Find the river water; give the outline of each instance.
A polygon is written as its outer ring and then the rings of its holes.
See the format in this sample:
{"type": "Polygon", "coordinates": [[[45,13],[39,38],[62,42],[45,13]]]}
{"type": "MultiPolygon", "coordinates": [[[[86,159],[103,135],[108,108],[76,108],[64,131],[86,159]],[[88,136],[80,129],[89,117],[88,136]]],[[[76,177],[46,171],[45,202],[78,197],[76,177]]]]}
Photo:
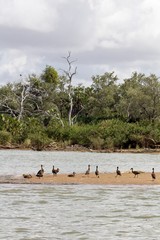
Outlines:
{"type": "MultiPolygon", "coordinates": [[[[109,240],[134,239],[143,239],[160,240],[160,186],[152,186],[122,185],[118,186],[110,185],[45,185],[1,184],[0,187],[0,239],[23,240],[42,240],[55,239],[70,240],[74,239],[88,240],[105,239],[109,240]]],[[[151,171],[153,166],[156,171],[160,171],[160,155],[156,154],[129,154],[107,153],[91,153],[69,152],[38,152],[30,151],[0,150],[0,175],[21,175],[24,173],[36,173],[40,167],[40,163],[44,165],[45,172],[51,173],[52,165],[59,167],[61,173],[80,172],[85,172],[88,164],[91,164],[91,171],[95,171],[95,166],[98,165],[101,172],[113,172],[118,165],[122,172],[127,171],[132,167],[144,171],[151,171]]]]}

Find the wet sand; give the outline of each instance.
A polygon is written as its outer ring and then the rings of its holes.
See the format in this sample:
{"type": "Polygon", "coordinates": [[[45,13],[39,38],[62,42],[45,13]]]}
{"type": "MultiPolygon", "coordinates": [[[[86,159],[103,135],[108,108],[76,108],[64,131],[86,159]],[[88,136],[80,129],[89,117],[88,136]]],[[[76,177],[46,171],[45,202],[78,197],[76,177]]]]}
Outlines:
{"type": "Polygon", "coordinates": [[[134,176],[135,175],[130,172],[129,172],[122,173],[122,176],[117,176],[117,178],[115,173],[101,173],[98,178],[94,173],[90,173],[89,177],[83,173],[76,174],[75,177],[68,177],[68,174],[57,174],[57,176],[53,176],[52,174],[46,174],[41,178],[36,177],[33,173],[31,178],[24,178],[22,174],[22,176],[7,176],[0,177],[0,184],[8,183],[11,184],[61,184],[65,184],[69,185],[76,184],[86,184],[113,185],[134,185],[132,184],[141,185],[152,185],[154,184],[159,185],[160,183],[160,172],[156,174],[156,179],[152,180],[151,174],[150,172],[140,173],[138,177],[134,177],[134,176]]]}

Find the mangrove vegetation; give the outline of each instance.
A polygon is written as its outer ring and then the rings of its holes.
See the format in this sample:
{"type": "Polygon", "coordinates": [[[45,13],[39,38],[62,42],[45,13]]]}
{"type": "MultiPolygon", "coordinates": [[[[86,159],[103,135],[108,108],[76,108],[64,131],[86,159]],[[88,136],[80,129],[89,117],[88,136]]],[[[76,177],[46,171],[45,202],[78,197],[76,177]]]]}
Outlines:
{"type": "Polygon", "coordinates": [[[0,87],[0,146],[7,146],[11,145],[41,150],[51,147],[56,148],[63,148],[76,145],[92,149],[101,150],[106,149],[155,148],[160,145],[160,82],[158,77],[154,73],[147,76],[145,74],[134,72],[130,78],[120,81],[114,72],[106,72],[102,75],[91,76],[91,85],[86,87],[81,84],[75,86],[74,81],[77,74],[77,68],[73,66],[74,62],[71,59],[70,53],[65,59],[68,70],[62,70],[61,75],[53,66],[46,66],[40,75],[33,74],[26,77],[20,76],[20,80],[13,83],[9,83],[0,87]]]}

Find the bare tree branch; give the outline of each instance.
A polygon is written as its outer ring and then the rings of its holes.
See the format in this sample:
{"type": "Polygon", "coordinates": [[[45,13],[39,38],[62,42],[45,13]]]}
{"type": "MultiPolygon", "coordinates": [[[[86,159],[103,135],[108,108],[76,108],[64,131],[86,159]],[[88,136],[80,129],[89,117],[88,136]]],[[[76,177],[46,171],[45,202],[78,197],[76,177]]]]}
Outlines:
{"type": "Polygon", "coordinates": [[[75,74],[76,76],[77,71],[77,67],[74,68],[72,72],[72,64],[77,60],[70,60],[71,54],[71,52],[68,52],[68,56],[67,57],[63,57],[67,62],[68,66],[68,70],[63,70],[64,74],[66,75],[67,79],[68,87],[67,85],[68,91],[69,105],[68,120],[69,126],[73,125],[72,113],[73,111],[73,95],[72,80],[74,76],[75,74]]]}

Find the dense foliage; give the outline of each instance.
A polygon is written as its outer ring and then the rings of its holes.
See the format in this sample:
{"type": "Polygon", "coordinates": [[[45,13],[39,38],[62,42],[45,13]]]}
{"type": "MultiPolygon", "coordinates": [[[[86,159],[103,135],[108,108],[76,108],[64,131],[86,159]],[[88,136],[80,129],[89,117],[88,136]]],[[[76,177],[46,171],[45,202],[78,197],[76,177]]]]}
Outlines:
{"type": "Polygon", "coordinates": [[[156,147],[160,141],[160,83],[158,78],[153,74],[146,76],[143,74],[135,72],[130,78],[123,80],[120,85],[117,77],[114,72],[109,73],[107,72],[102,75],[93,76],[91,86],[87,87],[82,85],[74,86],[72,77],[76,77],[76,67],[72,72],[72,62],[69,55],[67,59],[69,68],[60,75],[52,66],[47,66],[40,76],[32,75],[27,78],[15,83],[10,83],[0,88],[0,145],[15,144],[39,150],[41,150],[48,146],[59,146],[63,147],[77,144],[88,148],[97,149],[133,148],[156,147]]]}

